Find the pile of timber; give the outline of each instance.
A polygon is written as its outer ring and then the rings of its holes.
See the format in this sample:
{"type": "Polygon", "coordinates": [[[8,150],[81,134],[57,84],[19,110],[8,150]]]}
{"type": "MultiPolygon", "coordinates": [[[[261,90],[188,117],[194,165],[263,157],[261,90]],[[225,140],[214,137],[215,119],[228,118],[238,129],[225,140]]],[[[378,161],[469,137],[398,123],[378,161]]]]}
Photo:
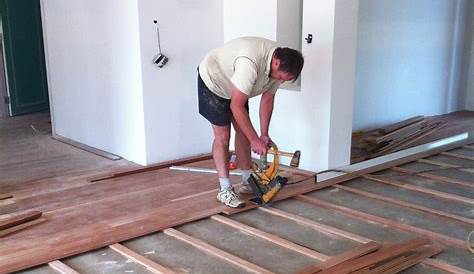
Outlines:
{"type": "Polygon", "coordinates": [[[313,274],[315,273],[322,274],[336,273],[341,274],[383,274],[398,273],[420,262],[425,259],[442,252],[442,247],[437,244],[431,243],[427,239],[417,238],[416,239],[401,243],[380,245],[374,242],[370,242],[350,251],[344,253],[338,256],[333,257],[326,261],[317,265],[307,267],[296,273],[301,274],[313,274]]]}
{"type": "Polygon", "coordinates": [[[416,116],[383,128],[380,128],[366,132],[354,133],[353,137],[352,152],[352,163],[358,162],[388,154],[410,147],[414,143],[427,136],[434,133],[446,124],[446,120],[442,118],[432,117],[416,116]]]}

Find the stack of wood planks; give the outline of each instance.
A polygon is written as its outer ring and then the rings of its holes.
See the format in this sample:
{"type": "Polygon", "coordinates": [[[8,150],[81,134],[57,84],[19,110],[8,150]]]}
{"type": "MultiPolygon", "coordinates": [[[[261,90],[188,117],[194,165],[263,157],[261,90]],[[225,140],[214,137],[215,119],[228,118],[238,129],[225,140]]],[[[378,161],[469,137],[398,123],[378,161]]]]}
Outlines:
{"type": "Polygon", "coordinates": [[[412,144],[442,128],[446,123],[445,119],[441,118],[433,117],[416,116],[386,127],[359,133],[354,133],[352,147],[352,163],[358,162],[388,154],[410,147],[412,144]]]}
{"type": "Polygon", "coordinates": [[[380,245],[374,242],[370,242],[355,249],[334,257],[320,264],[314,266],[310,266],[298,272],[298,274],[311,274],[315,273],[322,274],[336,273],[341,274],[347,274],[351,273],[356,274],[381,274],[398,273],[418,263],[427,258],[439,253],[443,250],[439,245],[431,243],[427,240],[422,238],[416,238],[416,239],[401,243],[380,245]]]}

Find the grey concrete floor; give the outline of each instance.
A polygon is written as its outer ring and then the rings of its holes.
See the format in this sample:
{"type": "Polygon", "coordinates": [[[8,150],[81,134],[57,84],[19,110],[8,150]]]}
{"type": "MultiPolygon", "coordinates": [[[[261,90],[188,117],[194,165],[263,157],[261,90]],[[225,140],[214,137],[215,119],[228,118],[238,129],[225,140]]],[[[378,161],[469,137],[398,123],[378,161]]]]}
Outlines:
{"type": "MultiPolygon", "coordinates": [[[[131,164],[125,161],[112,161],[61,143],[50,138],[47,114],[38,114],[33,116],[20,117],[15,120],[0,120],[0,173],[2,177],[0,184],[10,187],[38,178],[68,174],[74,175],[99,169],[118,167],[131,164]]],[[[301,268],[319,262],[313,259],[207,218],[174,228],[179,231],[208,243],[222,250],[277,273],[292,273],[301,268]]],[[[126,241],[120,244],[143,256],[175,271],[189,273],[247,273],[244,269],[240,268],[182,241],[159,232],[126,241]]],[[[423,228],[462,240],[473,227],[436,216],[378,201],[332,187],[307,194],[310,196],[403,223],[423,228]]],[[[330,256],[338,255],[361,244],[341,236],[331,235],[268,213],[255,209],[246,212],[235,214],[229,217],[234,220],[280,237],[330,256]]],[[[294,199],[274,203],[273,207],[299,216],[380,242],[398,242],[415,238],[417,235],[373,222],[352,217],[337,211],[325,209],[294,199]]],[[[62,262],[80,273],[151,273],[149,270],[109,248],[105,247],[100,249],[65,258],[62,262]]],[[[355,188],[467,217],[472,219],[473,207],[460,203],[450,202],[391,186],[362,179],[355,179],[344,184],[355,188]]],[[[474,263],[472,255],[458,248],[447,247],[445,251],[434,258],[474,272],[474,263]]],[[[472,193],[463,188],[456,187],[418,177],[409,177],[408,183],[468,197],[472,197],[472,193]]],[[[420,264],[401,272],[406,274],[429,273],[448,273],[420,264]]],[[[56,272],[46,265],[19,272],[19,273],[44,274],[56,272]]],[[[446,171],[445,176],[464,176],[470,178],[467,174],[454,170],[446,171]]],[[[419,169],[433,166],[419,163],[412,163],[405,166],[419,169]]],[[[394,171],[384,171],[377,174],[394,174],[394,171]]]]}

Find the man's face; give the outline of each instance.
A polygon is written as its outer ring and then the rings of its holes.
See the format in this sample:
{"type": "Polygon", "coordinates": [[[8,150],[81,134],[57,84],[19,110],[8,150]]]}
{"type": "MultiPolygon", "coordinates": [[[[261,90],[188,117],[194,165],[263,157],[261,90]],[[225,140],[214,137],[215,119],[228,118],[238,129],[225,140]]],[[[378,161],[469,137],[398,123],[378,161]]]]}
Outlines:
{"type": "Polygon", "coordinates": [[[277,80],[281,83],[288,81],[293,81],[294,78],[295,77],[287,72],[282,71],[278,70],[274,71],[272,71],[271,76],[271,77],[277,80]]]}
{"type": "Polygon", "coordinates": [[[281,83],[285,82],[286,81],[293,81],[295,77],[291,74],[287,72],[279,70],[280,60],[276,59],[278,58],[274,58],[272,59],[271,70],[271,78],[275,79],[281,83]]]}

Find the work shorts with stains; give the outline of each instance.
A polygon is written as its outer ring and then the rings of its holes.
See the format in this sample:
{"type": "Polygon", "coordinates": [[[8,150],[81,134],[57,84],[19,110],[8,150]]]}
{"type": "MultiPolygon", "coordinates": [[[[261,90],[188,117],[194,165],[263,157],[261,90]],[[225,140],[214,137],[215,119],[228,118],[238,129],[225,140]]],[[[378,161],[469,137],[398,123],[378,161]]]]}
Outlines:
{"type": "MultiPolygon", "coordinates": [[[[231,124],[232,118],[232,112],[230,106],[231,100],[223,98],[217,95],[210,91],[203,81],[198,72],[198,91],[199,113],[205,118],[212,124],[218,126],[227,126],[231,124]]],[[[245,106],[246,106],[247,112],[249,111],[248,100],[245,106]]]]}

